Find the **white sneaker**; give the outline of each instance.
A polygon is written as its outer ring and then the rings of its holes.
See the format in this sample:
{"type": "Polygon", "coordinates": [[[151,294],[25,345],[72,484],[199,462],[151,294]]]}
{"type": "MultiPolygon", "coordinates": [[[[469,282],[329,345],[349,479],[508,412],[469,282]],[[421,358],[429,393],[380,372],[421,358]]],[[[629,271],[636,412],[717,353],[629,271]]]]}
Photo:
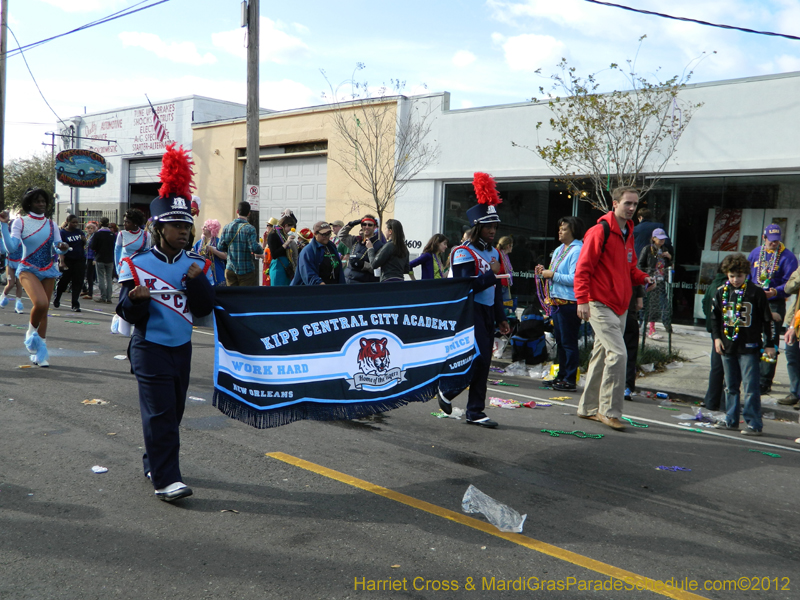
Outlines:
{"type": "Polygon", "coordinates": [[[20,298],[19,300],[19,297],[16,301],[15,306],[15,312],[18,314],[23,314],[24,312],[24,306],[20,298]]]}
{"type": "Polygon", "coordinates": [[[4,293],[0,295],[0,308],[4,308],[8,305],[9,301],[5,293],[4,293]]]}
{"type": "Polygon", "coordinates": [[[182,498],[190,496],[193,494],[192,490],[182,482],[175,482],[163,488],[154,490],[156,497],[163,501],[170,502],[182,498]]]}

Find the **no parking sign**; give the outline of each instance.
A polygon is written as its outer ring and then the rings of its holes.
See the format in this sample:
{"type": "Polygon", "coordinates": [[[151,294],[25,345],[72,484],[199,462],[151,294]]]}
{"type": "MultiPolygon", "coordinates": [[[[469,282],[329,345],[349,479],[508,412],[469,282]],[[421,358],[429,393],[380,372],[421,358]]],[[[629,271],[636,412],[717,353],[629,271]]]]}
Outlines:
{"type": "Polygon", "coordinates": [[[260,189],[258,185],[248,185],[247,188],[247,200],[251,206],[251,210],[258,211],[259,207],[260,189]]]}

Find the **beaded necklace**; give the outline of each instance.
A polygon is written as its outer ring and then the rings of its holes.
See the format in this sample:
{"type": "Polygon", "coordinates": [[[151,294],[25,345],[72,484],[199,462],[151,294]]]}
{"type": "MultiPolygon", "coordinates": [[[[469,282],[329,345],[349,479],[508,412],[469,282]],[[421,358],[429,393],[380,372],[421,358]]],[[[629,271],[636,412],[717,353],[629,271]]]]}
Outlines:
{"type": "Polygon", "coordinates": [[[757,278],[762,288],[769,289],[770,285],[770,281],[778,265],[780,256],[785,246],[781,243],[776,251],[771,253],[771,258],[766,257],[769,254],[766,248],[766,244],[762,245],[760,250],[759,257],[756,267],[757,278]]]}
{"type": "MultiPolygon", "coordinates": [[[[559,306],[568,302],[565,300],[551,297],[551,292],[554,282],[553,278],[546,280],[536,275],[537,294],[547,316],[557,311],[559,306]]],[[[551,260],[550,269],[555,273],[560,265],[571,251],[573,247],[570,242],[570,245],[566,245],[560,254],[551,260]]]]}
{"type": "Polygon", "coordinates": [[[513,283],[513,270],[509,259],[506,253],[502,250],[498,250],[504,269],[505,273],[509,275],[507,282],[509,288],[513,283]]]}
{"type": "Polygon", "coordinates": [[[738,339],[742,302],[747,283],[745,282],[742,287],[737,289],[732,286],[729,280],[725,283],[722,295],[722,307],[724,327],[724,335],[731,341],[738,339]],[[732,298],[733,294],[737,297],[732,298]]]}
{"type": "Polygon", "coordinates": [[[560,265],[572,249],[572,245],[566,245],[560,254],[551,261],[550,270],[556,271],[560,265]]]}

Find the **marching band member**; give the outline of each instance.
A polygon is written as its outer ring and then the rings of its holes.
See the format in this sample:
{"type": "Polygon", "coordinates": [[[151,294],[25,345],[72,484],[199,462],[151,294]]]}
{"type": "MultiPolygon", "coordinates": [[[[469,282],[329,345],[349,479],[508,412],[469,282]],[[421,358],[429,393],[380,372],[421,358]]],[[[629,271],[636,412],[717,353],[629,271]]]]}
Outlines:
{"type": "Polygon", "coordinates": [[[179,465],[179,426],[184,411],[191,367],[192,343],[192,316],[202,317],[212,313],[214,297],[209,261],[190,250],[193,221],[190,207],[191,163],[181,147],[178,151],[171,143],[163,160],[164,166],[160,175],[163,184],[159,191],[160,196],[151,203],[150,210],[153,217],[153,248],[122,260],[120,279],[125,291],[115,312],[134,326],[128,352],[131,363],[131,371],[137,378],[145,447],[143,461],[144,473],[151,480],[158,498],[169,502],[191,495],[192,491],[183,481],[179,465]]]}
{"type": "MultiPolygon", "coordinates": [[[[503,336],[510,334],[510,327],[504,312],[501,286],[497,285],[496,275],[501,271],[500,257],[493,244],[500,219],[495,206],[501,202],[495,187],[495,181],[486,173],[475,173],[473,184],[479,203],[467,211],[467,217],[471,226],[467,240],[461,245],[454,248],[451,254],[451,277],[477,277],[474,286],[474,335],[478,353],[473,360],[466,415],[466,423],[494,429],[499,425],[484,413],[494,334],[496,322],[503,336]]],[[[457,394],[445,394],[439,389],[438,398],[440,409],[447,414],[452,414],[452,399],[457,394]]]]}
{"type": "Polygon", "coordinates": [[[28,189],[23,197],[21,205],[23,216],[15,220],[10,231],[8,225],[9,217],[7,212],[0,213],[0,219],[3,241],[9,253],[15,252],[21,245],[23,252],[16,274],[33,304],[30,315],[30,323],[24,342],[32,362],[42,367],[49,367],[49,355],[46,344],[47,322],[47,313],[54,288],[56,279],[59,275],[58,265],[55,259],[56,254],[64,255],[70,247],[61,240],[60,230],[48,216],[52,210],[52,201],[47,191],[39,188],[28,189]]]}

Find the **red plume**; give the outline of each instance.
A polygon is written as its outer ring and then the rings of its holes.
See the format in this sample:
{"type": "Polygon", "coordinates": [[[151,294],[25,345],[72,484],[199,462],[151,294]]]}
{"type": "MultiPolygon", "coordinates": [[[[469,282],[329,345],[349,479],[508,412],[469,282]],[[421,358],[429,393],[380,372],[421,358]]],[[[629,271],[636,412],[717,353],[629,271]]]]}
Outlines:
{"type": "Polygon", "coordinates": [[[497,192],[495,180],[488,174],[477,171],[474,175],[473,185],[477,198],[478,204],[497,205],[502,202],[497,192]]]}
{"type": "Polygon", "coordinates": [[[195,187],[192,181],[193,172],[192,167],[194,163],[188,153],[181,147],[176,150],[174,142],[167,146],[162,159],[162,168],[159,174],[162,185],[159,190],[159,195],[164,198],[172,194],[191,200],[192,191],[195,187]]]}

